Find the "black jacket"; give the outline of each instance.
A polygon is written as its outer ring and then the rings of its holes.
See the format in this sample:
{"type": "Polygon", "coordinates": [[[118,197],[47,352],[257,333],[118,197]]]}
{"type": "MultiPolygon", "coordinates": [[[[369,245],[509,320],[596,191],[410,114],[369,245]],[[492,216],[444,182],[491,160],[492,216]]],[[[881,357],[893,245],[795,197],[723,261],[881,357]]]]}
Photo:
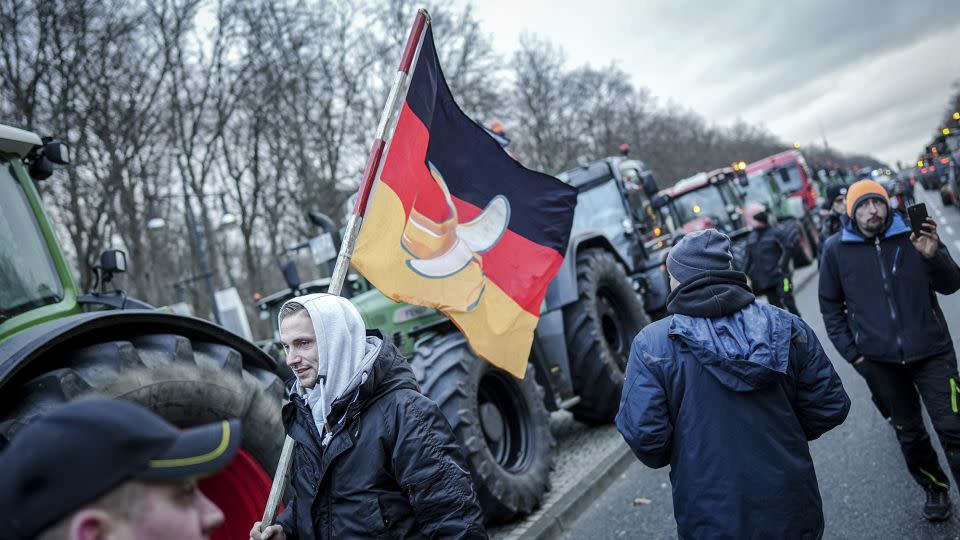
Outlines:
{"type": "Polygon", "coordinates": [[[314,539],[407,538],[486,538],[480,507],[460,449],[445,418],[435,403],[420,393],[412,371],[406,361],[391,343],[384,341],[370,374],[356,392],[333,403],[330,418],[338,418],[327,446],[323,447],[310,410],[300,396],[294,394],[283,410],[283,421],[288,434],[297,442],[291,479],[295,497],[278,519],[288,538],[314,539]]]}
{"type": "Polygon", "coordinates": [[[775,227],[769,226],[763,228],[752,230],[747,240],[746,257],[744,272],[750,277],[754,290],[760,291],[780,285],[784,277],[789,277],[789,263],[791,256],[791,246],[783,231],[775,227]]]}
{"type": "Polygon", "coordinates": [[[898,213],[891,212],[890,222],[883,235],[870,240],[865,239],[847,217],[843,216],[844,227],[840,234],[830,237],[824,247],[820,268],[819,301],[826,329],[834,345],[843,357],[850,362],[861,356],[877,361],[907,363],[949,351],[953,346],[946,321],[934,293],[950,294],[960,289],[960,270],[942,242],[934,258],[925,259],[909,240],[910,230],[898,213]]]}
{"type": "Polygon", "coordinates": [[[840,215],[832,211],[827,215],[822,217],[822,220],[820,228],[820,245],[823,246],[825,244],[827,239],[841,230],[842,226],[840,215]]]}

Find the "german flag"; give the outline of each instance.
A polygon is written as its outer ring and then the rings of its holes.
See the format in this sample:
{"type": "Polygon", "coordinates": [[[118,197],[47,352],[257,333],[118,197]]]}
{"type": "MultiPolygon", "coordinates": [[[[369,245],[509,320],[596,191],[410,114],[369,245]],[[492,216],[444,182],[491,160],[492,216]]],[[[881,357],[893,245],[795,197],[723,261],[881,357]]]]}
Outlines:
{"type": "Polygon", "coordinates": [[[440,309],[462,330],[474,351],[481,357],[520,378],[524,376],[531,343],[548,283],[560,268],[569,237],[578,190],[553,177],[527,169],[511,158],[483,128],[464,114],[454,100],[439,65],[429,24],[424,31],[410,84],[366,209],[352,264],[384,294],[393,300],[440,309]]]}

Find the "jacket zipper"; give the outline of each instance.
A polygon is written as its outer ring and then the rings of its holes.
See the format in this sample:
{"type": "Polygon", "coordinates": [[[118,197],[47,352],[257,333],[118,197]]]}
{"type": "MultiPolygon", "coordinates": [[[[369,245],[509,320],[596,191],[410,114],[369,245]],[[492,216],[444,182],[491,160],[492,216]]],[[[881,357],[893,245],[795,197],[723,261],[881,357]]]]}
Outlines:
{"type": "Polygon", "coordinates": [[[896,310],[895,304],[893,300],[893,294],[892,285],[885,269],[880,242],[879,234],[874,240],[878,263],[883,283],[884,295],[887,301],[891,317],[895,324],[898,330],[896,338],[897,349],[901,360],[901,364],[905,364],[902,343],[902,328],[896,310]]]}

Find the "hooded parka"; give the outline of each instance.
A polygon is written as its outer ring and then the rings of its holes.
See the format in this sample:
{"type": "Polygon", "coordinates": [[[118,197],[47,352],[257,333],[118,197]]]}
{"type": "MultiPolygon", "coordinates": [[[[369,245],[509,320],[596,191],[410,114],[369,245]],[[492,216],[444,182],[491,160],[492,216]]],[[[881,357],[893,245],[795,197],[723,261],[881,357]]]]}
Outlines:
{"type": "Polygon", "coordinates": [[[329,362],[325,375],[306,396],[295,379],[290,380],[291,397],[281,412],[287,432],[296,442],[292,478],[294,497],[278,519],[288,538],[308,539],[413,538],[486,538],[479,504],[461,452],[450,427],[436,404],[420,393],[413,372],[394,345],[384,340],[378,331],[357,333],[363,329],[358,312],[341,304],[312,295],[298,299],[306,305],[315,326],[320,349],[336,350],[341,358],[319,359],[329,362]],[[318,418],[317,411],[326,403],[327,414],[318,418]]]}
{"type": "Polygon", "coordinates": [[[643,328],[632,345],[616,426],[641,461],[654,469],[670,464],[675,514],[680,538],[817,539],[823,534],[822,505],[808,443],[844,421],[851,404],[837,375],[812,330],[802,320],[781,309],[755,302],[742,274],[734,271],[709,271],[673,290],[667,307],[672,315],[643,328]]]}

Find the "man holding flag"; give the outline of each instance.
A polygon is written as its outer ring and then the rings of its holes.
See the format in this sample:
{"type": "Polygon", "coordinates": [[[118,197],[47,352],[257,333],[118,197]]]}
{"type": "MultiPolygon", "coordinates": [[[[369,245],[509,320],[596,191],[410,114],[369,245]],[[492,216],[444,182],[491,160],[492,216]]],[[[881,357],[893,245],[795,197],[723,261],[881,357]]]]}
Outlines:
{"type": "MultiPolygon", "coordinates": [[[[338,292],[355,246],[354,266],[390,299],[441,309],[462,331],[478,356],[522,379],[547,286],[561,266],[571,228],[578,191],[553,177],[524,168],[503,151],[499,143],[460,110],[444,80],[435,51],[428,15],[422,9],[417,15],[367,163],[331,283],[331,291],[338,292]]],[[[485,537],[476,495],[450,427],[434,403],[420,394],[411,371],[392,344],[364,337],[362,319],[352,304],[335,296],[296,299],[281,310],[281,336],[298,383],[283,416],[289,432],[262,524],[258,522],[250,533],[252,539],[288,536],[347,538],[377,536],[388,530],[397,537],[468,538],[485,537]],[[297,498],[279,519],[281,526],[271,525],[294,445],[296,440],[294,484],[297,498]],[[296,352],[308,345],[313,346],[312,361],[296,352]],[[345,354],[329,352],[332,338],[345,354]]]]}
{"type": "Polygon", "coordinates": [[[292,483],[295,496],[275,524],[262,531],[259,521],[250,532],[251,539],[318,538],[378,538],[389,533],[392,537],[487,538],[476,494],[450,427],[435,403],[420,394],[411,368],[393,344],[384,340],[379,332],[367,332],[357,309],[345,298],[328,294],[312,294],[288,300],[279,311],[281,340],[287,354],[286,361],[297,378],[292,382],[290,402],[282,409],[286,432],[297,442],[292,483]]]}

